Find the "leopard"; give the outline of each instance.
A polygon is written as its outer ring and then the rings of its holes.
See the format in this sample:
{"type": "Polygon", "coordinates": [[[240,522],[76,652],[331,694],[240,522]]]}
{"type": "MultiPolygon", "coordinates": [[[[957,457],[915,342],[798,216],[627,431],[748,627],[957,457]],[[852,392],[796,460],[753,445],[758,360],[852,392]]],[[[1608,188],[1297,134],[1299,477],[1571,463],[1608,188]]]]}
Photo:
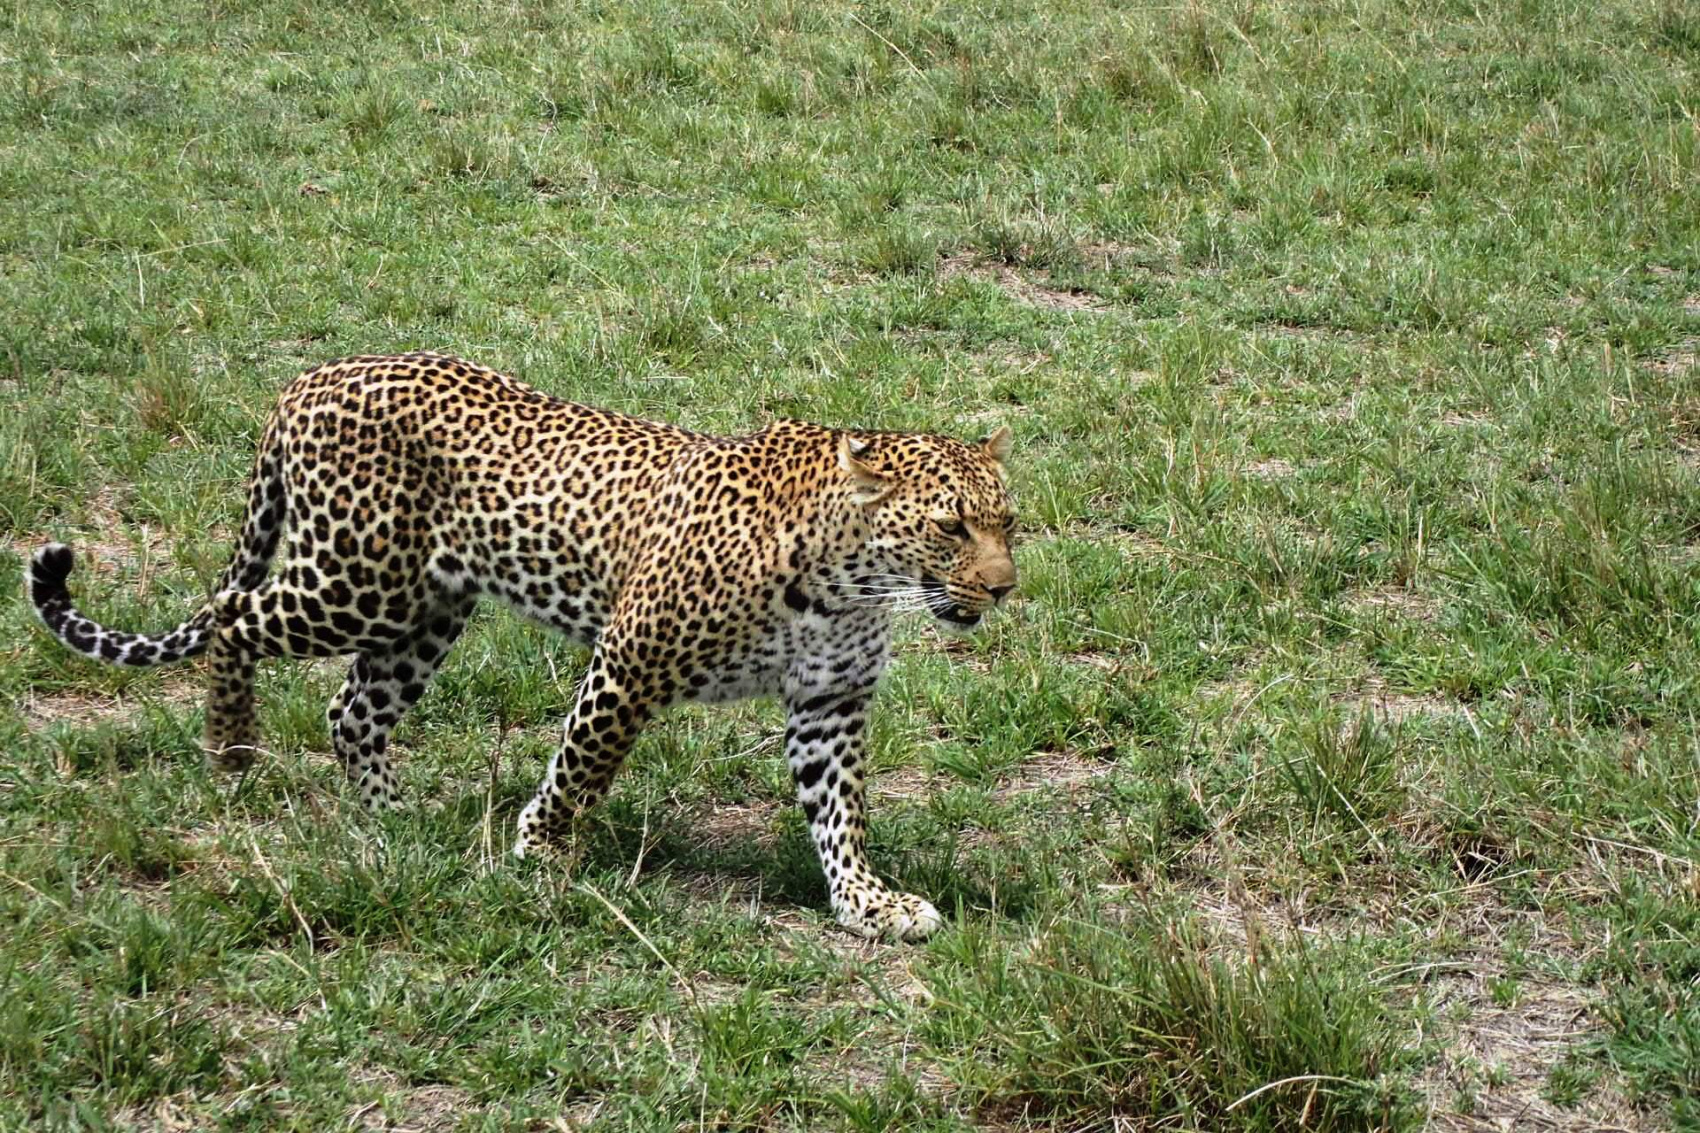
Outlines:
{"type": "Polygon", "coordinates": [[[77,610],[68,587],[75,556],[62,542],[40,547],[27,567],[26,589],[43,625],[70,651],[113,665],[154,667],[206,655],[205,753],[213,768],[245,773],[261,750],[255,706],[256,665],[267,658],[351,658],[326,713],[333,751],[363,806],[391,811],[401,798],[390,738],[399,720],[420,698],[481,600],[492,600],[589,648],[589,658],[539,787],[518,815],[514,857],[557,858],[580,816],[603,800],[640,731],[672,705],[777,697],[785,708],[784,753],[837,922],[862,936],[922,940],[944,923],[932,902],[891,888],[872,867],[868,853],[869,707],[891,654],[894,622],[907,611],[929,615],[944,631],[972,632],[1016,590],[1016,514],[1006,472],[1013,440],[1006,426],[972,442],[930,433],[837,428],[784,418],[744,435],[718,436],[560,399],[485,366],[441,353],[344,357],[309,369],[287,385],[261,428],[233,554],[208,599],[177,627],[154,635],[107,628],[77,610]]]}

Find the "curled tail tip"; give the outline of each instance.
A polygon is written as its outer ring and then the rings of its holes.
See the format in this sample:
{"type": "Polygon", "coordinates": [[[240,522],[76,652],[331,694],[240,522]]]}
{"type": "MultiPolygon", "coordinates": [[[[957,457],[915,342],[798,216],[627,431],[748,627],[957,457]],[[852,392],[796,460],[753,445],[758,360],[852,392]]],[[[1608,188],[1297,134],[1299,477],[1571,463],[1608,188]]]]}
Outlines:
{"type": "Polygon", "coordinates": [[[38,595],[58,592],[63,590],[74,565],[74,556],[70,547],[60,543],[52,543],[39,548],[32,557],[30,572],[31,587],[38,595]]]}

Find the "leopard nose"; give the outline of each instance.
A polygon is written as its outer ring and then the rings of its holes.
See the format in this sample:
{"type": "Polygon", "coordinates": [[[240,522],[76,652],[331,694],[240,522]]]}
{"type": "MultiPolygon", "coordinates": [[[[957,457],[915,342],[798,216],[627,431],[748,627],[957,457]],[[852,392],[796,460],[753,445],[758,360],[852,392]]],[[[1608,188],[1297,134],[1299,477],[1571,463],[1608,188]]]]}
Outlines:
{"type": "Polygon", "coordinates": [[[987,587],[988,592],[992,595],[994,603],[1000,602],[1010,593],[1015,589],[1013,584],[1008,585],[994,586],[987,587]]]}

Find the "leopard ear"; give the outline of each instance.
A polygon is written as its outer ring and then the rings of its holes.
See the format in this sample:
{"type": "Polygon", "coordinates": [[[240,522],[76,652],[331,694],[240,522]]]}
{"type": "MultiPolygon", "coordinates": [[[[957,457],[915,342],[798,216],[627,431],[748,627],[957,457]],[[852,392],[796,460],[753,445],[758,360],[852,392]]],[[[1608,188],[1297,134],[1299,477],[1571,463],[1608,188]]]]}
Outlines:
{"type": "Polygon", "coordinates": [[[1013,436],[1010,429],[1005,426],[1000,427],[988,436],[981,439],[979,444],[983,452],[999,466],[1006,464],[1012,449],[1013,436]]]}
{"type": "Polygon", "coordinates": [[[892,481],[858,458],[869,449],[867,442],[855,439],[845,433],[840,440],[838,452],[839,468],[847,474],[851,484],[851,494],[854,501],[861,506],[869,506],[878,502],[892,490],[892,481]]]}

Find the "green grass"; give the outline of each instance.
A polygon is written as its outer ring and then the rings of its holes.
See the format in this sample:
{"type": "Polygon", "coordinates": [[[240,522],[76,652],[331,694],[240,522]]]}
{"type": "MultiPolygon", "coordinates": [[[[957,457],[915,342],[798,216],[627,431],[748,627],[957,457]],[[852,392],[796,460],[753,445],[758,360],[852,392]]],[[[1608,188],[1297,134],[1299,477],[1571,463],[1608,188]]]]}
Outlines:
{"type": "Polygon", "coordinates": [[[1198,0],[1173,5],[872,3],[202,3],[14,3],[0,24],[0,510],[0,1128],[1179,1129],[1700,1128],[1696,794],[1700,794],[1700,193],[1700,21],[1685,4],[1198,0]],[[859,944],[836,931],[780,759],[775,707],[680,713],[644,737],[573,873],[510,866],[500,851],[550,749],[582,656],[496,611],[482,614],[400,736],[409,812],[374,821],[343,796],[320,715],[339,674],[303,663],[261,673],[268,759],[238,783],[202,769],[196,672],[102,670],[53,646],[21,603],[21,556],[51,535],[92,552],[79,592],[91,613],[129,627],[173,625],[223,566],[258,425],[281,383],[317,359],[416,347],[462,352],[558,394],[714,431],[748,430],[778,416],[975,435],[1009,423],[1026,541],[1021,600],[965,647],[911,625],[877,709],[874,853],[893,880],[936,900],[952,924],[925,947],[859,944]]]}

